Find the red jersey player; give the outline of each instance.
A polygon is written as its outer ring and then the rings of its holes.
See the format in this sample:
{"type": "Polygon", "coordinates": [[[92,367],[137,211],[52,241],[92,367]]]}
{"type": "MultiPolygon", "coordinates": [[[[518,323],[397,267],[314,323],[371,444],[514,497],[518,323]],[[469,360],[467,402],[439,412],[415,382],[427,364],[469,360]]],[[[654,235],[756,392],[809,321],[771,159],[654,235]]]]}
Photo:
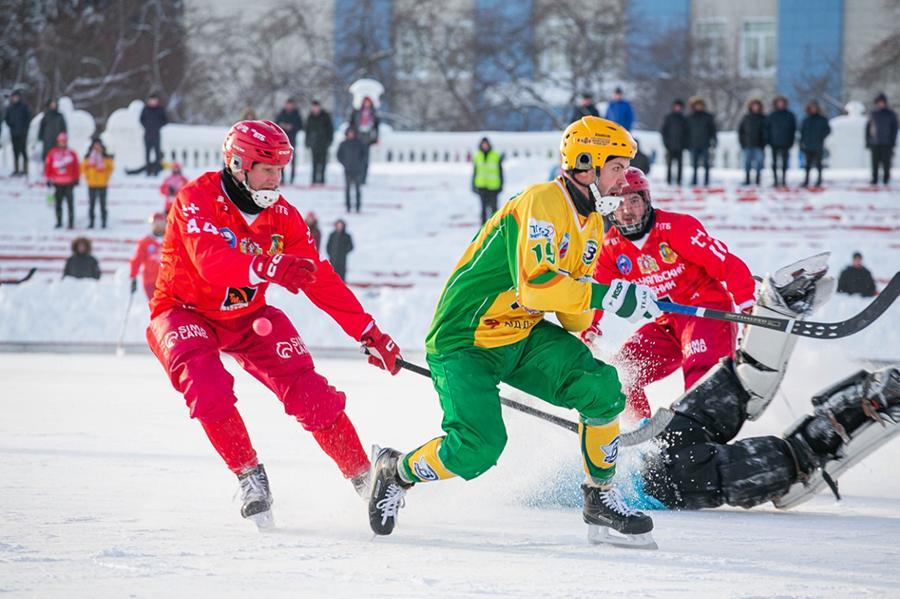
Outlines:
{"type": "Polygon", "coordinates": [[[162,213],[155,213],[149,218],[152,225],[152,234],[146,236],[139,241],[130,262],[131,293],[135,292],[137,288],[137,274],[142,270],[142,281],[147,298],[151,299],[155,289],[155,285],[159,270],[161,253],[161,243],[166,227],[166,215],[162,213]]]}
{"type": "MultiPolygon", "coordinates": [[[[754,302],[755,283],[748,268],[742,260],[730,253],[724,243],[710,236],[698,220],[691,216],[652,208],[648,180],[640,170],[632,167],[626,172],[627,186],[621,191],[622,200],[609,219],[614,226],[606,232],[594,276],[597,281],[606,284],[619,277],[650,287],[661,300],[730,311],[736,305],[739,310],[749,312],[754,302]]],[[[623,368],[627,410],[637,417],[650,417],[650,409],[644,390],[645,386],[667,376],[682,367],[686,390],[721,359],[734,353],[737,329],[734,323],[667,313],[638,329],[620,349],[614,362],[623,368]]],[[[593,325],[581,335],[588,342],[601,333],[598,324],[603,312],[597,311],[593,325]]]]}
{"type": "Polygon", "coordinates": [[[269,283],[281,285],[294,294],[301,290],[370,353],[369,362],[397,374],[399,350],[390,337],[382,332],[328,263],[320,259],[300,213],[281,196],[277,188],[284,165],[289,164],[294,150],[284,132],[271,121],[240,121],[230,128],[223,145],[225,168],[219,172],[207,172],[182,188],[169,212],[159,276],[151,305],[151,321],[146,334],[150,347],[165,368],[174,387],[183,395],[192,417],[198,420],[216,451],[240,480],[243,518],[251,518],[261,527],[272,526],[270,485],[236,407],[232,376],[223,368],[219,352],[229,353],[238,364],[277,395],[286,413],[297,419],[362,495],[370,462],[345,411],[345,396],[315,370],[312,358],[300,335],[284,313],[264,301],[269,283]]]}

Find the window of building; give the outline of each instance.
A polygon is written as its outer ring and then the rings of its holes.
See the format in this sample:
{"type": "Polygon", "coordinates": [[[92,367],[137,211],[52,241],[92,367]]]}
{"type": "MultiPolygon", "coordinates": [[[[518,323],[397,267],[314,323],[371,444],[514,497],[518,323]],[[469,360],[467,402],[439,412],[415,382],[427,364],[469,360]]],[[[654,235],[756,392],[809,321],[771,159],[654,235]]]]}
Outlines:
{"type": "Polygon", "coordinates": [[[694,69],[720,71],[727,67],[727,51],[726,36],[727,22],[723,19],[702,19],[695,21],[693,35],[693,49],[692,56],[694,69]]]}
{"type": "Polygon", "coordinates": [[[775,74],[776,64],[776,22],[772,19],[748,19],[742,22],[740,62],[741,73],[746,76],[771,76],[775,74]]]}

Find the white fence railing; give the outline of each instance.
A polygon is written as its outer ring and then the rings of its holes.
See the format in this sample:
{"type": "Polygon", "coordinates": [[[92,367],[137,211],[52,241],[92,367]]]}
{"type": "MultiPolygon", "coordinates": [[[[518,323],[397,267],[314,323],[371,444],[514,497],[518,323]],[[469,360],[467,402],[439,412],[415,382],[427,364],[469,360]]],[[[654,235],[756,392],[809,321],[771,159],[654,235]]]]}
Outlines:
{"type": "MultiPolygon", "coordinates": [[[[494,147],[505,154],[507,158],[544,159],[550,164],[558,159],[559,132],[398,132],[384,126],[378,145],[373,146],[370,159],[374,162],[468,162],[482,136],[488,136],[494,147]]],[[[192,170],[217,168],[221,163],[221,144],[227,127],[171,124],[162,129],[162,146],[167,159],[179,161],[192,170]]],[[[829,155],[827,163],[830,168],[866,168],[869,164],[869,155],[865,149],[863,132],[866,120],[862,104],[852,104],[847,106],[849,114],[831,119],[832,133],[825,144],[829,155]]],[[[126,108],[114,112],[107,121],[107,127],[102,137],[110,152],[115,154],[118,167],[134,168],[144,164],[143,132],[138,119],[144,103],[136,99],[126,108]]],[[[60,100],[60,110],[68,120],[71,146],[79,153],[86,151],[93,128],[93,119],[87,112],[75,110],[67,97],[60,100]]],[[[736,131],[725,131],[718,134],[718,146],[712,153],[713,166],[723,168],[742,168],[742,159],[736,131]]],[[[643,152],[663,162],[665,153],[659,133],[654,131],[635,131],[635,136],[639,141],[643,152]]],[[[8,131],[4,128],[0,143],[0,168],[12,169],[12,154],[8,138],[8,131]]],[[[29,138],[29,154],[39,158],[40,150],[36,137],[40,114],[32,122],[29,138]]],[[[298,161],[310,161],[300,135],[297,145],[298,161]]],[[[791,154],[791,165],[798,164],[798,148],[795,144],[791,154]]],[[[32,163],[32,174],[38,173],[42,167],[32,163]]],[[[689,163],[690,159],[686,151],[685,160],[689,163]]]]}

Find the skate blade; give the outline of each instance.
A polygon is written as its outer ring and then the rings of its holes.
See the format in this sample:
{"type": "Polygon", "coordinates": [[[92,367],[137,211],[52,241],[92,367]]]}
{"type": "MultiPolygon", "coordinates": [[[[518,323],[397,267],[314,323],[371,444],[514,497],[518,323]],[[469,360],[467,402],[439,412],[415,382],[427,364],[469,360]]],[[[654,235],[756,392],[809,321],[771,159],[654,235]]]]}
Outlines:
{"type": "Polygon", "coordinates": [[[646,550],[657,550],[658,546],[650,532],[639,534],[629,534],[625,535],[613,534],[609,528],[596,525],[588,525],[588,542],[591,544],[604,544],[619,547],[646,550]]]}
{"type": "Polygon", "coordinates": [[[264,531],[274,529],[275,525],[274,516],[271,510],[266,511],[246,517],[246,519],[254,523],[259,531],[264,531]]]}

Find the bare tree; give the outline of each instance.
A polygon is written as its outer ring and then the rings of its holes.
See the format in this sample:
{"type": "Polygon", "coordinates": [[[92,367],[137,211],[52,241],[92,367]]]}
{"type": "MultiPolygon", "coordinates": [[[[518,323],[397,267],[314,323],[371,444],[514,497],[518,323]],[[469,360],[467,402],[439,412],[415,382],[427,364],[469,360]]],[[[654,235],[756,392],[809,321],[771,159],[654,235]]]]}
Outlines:
{"type": "Polygon", "coordinates": [[[885,0],[884,4],[885,20],[895,23],[894,29],[891,33],[874,44],[865,57],[864,61],[854,73],[857,84],[870,88],[883,89],[896,84],[900,77],[900,30],[895,26],[900,16],[900,0],[885,0]]]}

